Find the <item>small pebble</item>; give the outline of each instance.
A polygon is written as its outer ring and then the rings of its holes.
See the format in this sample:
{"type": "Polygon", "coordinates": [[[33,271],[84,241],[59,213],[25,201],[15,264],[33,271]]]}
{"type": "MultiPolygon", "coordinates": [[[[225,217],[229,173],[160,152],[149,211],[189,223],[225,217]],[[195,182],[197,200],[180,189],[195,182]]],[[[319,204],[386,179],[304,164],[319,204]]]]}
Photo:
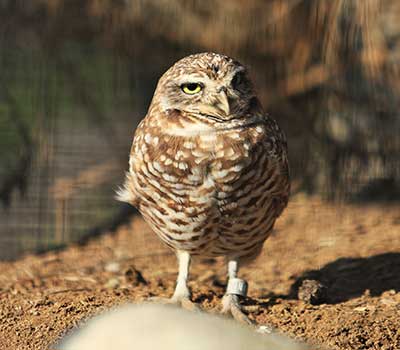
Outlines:
{"type": "Polygon", "coordinates": [[[325,303],[327,298],[327,288],[323,284],[316,280],[304,280],[299,288],[298,293],[298,299],[299,299],[309,304],[314,305],[325,303]]]}
{"type": "Polygon", "coordinates": [[[118,278],[112,278],[110,279],[106,282],[105,287],[111,289],[117,288],[120,284],[120,282],[118,278]]]}
{"type": "Polygon", "coordinates": [[[107,264],[106,263],[105,268],[104,266],[105,271],[109,272],[116,273],[120,271],[120,264],[117,262],[111,262],[107,264]]]}

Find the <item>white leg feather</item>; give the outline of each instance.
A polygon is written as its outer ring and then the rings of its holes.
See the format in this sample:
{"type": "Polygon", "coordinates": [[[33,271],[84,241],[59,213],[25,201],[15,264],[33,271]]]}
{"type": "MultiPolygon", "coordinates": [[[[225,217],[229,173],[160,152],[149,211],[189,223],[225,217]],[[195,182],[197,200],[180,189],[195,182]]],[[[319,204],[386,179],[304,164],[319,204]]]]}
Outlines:
{"type": "Polygon", "coordinates": [[[187,281],[189,273],[190,264],[191,258],[189,252],[178,251],[177,256],[179,265],[179,269],[175,291],[172,299],[178,301],[185,298],[190,298],[190,294],[189,290],[187,286],[187,281]]]}

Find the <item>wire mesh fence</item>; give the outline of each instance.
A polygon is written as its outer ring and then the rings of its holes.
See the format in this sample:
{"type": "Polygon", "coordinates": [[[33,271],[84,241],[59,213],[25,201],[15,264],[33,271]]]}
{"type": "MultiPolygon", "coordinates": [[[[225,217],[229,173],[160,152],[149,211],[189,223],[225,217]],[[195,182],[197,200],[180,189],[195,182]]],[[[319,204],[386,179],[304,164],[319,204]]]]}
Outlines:
{"type": "Polygon", "coordinates": [[[161,2],[64,1],[50,2],[36,0],[28,4],[12,1],[0,1],[0,198],[3,205],[0,209],[0,259],[11,259],[23,252],[52,248],[77,240],[114,219],[123,208],[113,199],[114,191],[123,179],[134,129],[145,113],[158,77],[176,60],[189,53],[212,50],[232,55],[250,67],[262,101],[282,126],[288,137],[294,189],[319,194],[328,199],[368,201],[373,200],[398,200],[400,189],[399,137],[400,131],[399,113],[400,7],[396,1],[332,2],[314,1],[250,1],[245,8],[241,1],[221,2],[161,2]],[[78,16],[83,10],[86,16],[78,16]]]}

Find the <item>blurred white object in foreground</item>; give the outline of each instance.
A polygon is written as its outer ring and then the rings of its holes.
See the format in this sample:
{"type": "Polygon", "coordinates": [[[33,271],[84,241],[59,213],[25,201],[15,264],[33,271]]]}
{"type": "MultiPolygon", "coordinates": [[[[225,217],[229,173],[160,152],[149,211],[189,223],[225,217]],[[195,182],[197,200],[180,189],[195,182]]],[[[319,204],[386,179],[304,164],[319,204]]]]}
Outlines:
{"type": "Polygon", "coordinates": [[[261,335],[231,320],[204,313],[195,313],[171,306],[152,304],[125,305],[124,306],[96,317],[88,322],[83,328],[74,332],[63,341],[56,349],[71,350],[109,350],[113,349],[124,350],[152,350],[156,349],[173,350],[220,350],[224,349],[231,350],[297,350],[305,349],[284,336],[273,334],[261,335]]]}

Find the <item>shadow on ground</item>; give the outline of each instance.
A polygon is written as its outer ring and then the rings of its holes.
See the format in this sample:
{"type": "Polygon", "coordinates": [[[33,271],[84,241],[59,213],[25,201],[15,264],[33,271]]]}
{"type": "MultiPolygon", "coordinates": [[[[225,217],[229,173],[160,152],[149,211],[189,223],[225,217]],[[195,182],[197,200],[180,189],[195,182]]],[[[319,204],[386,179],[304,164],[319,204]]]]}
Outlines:
{"type": "Polygon", "coordinates": [[[291,287],[289,298],[297,298],[299,288],[305,279],[317,280],[327,287],[327,294],[326,303],[333,304],[343,302],[362,295],[368,290],[371,296],[378,296],[384,292],[390,290],[400,291],[400,253],[386,253],[365,258],[340,258],[326,265],[320,269],[307,271],[297,278],[291,287]]]}

